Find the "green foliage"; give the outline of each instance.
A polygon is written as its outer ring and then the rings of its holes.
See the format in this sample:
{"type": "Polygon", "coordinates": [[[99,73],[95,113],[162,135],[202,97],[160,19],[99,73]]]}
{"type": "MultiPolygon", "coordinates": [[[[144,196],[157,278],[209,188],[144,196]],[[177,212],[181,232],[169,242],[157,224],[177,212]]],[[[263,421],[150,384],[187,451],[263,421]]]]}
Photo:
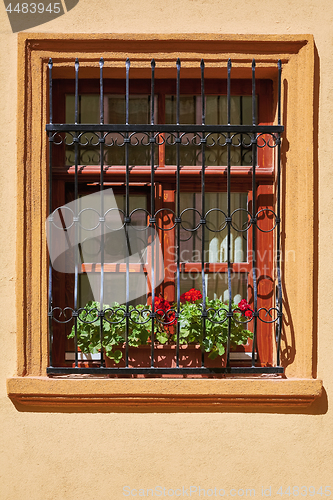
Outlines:
{"type": "MultiPolygon", "coordinates": [[[[125,343],[126,314],[126,306],[116,303],[111,307],[105,304],[103,308],[104,313],[103,324],[103,346],[108,357],[119,363],[122,357],[122,353],[119,349],[115,349],[116,346],[121,346],[125,343]]],[[[100,302],[90,301],[79,312],[77,327],[77,336],[78,346],[83,353],[98,353],[101,349],[100,326],[100,319],[99,315],[100,307],[100,302]]],[[[147,344],[151,334],[152,326],[152,321],[150,318],[151,306],[141,304],[134,307],[129,305],[129,327],[128,340],[129,346],[135,347],[147,344]]],[[[155,329],[155,337],[158,342],[162,344],[167,343],[169,336],[161,323],[157,322],[155,329]]],[[[73,324],[71,332],[67,338],[75,338],[75,328],[73,324]]]]}
{"type": "MultiPolygon", "coordinates": [[[[227,317],[228,305],[224,303],[219,299],[210,300],[206,298],[206,307],[207,317],[205,321],[205,337],[203,333],[202,304],[200,299],[193,303],[189,302],[185,302],[181,307],[180,320],[180,334],[179,338],[181,344],[198,343],[205,352],[209,353],[209,357],[213,359],[224,354],[226,345],[228,340],[228,327],[229,321],[227,317]]],[[[231,347],[235,347],[238,345],[243,345],[247,343],[248,338],[253,338],[253,333],[245,328],[247,318],[243,316],[241,312],[236,310],[238,305],[232,303],[233,316],[231,320],[230,343],[231,347]]],[[[176,340],[176,335],[174,334],[174,340],[176,340]]]]}
{"type": "MultiPolygon", "coordinates": [[[[202,304],[200,300],[194,302],[186,302],[181,305],[179,322],[180,326],[180,344],[199,344],[202,350],[209,353],[209,357],[213,359],[224,354],[228,338],[228,325],[229,321],[227,317],[228,305],[217,299],[211,300],[207,299],[206,304],[207,318],[205,319],[206,333],[204,338],[203,331],[202,304]]],[[[122,358],[122,351],[116,348],[123,346],[125,341],[126,311],[126,306],[116,303],[111,307],[104,304],[103,331],[103,347],[108,357],[119,363],[122,358]]],[[[100,327],[101,319],[99,315],[100,306],[98,302],[90,301],[79,312],[77,327],[77,336],[78,346],[83,353],[96,353],[101,350],[100,327]]],[[[151,306],[140,304],[135,307],[129,306],[129,318],[128,345],[135,347],[147,344],[150,340],[152,327],[151,306]]],[[[230,343],[232,347],[245,344],[249,338],[253,339],[253,333],[244,328],[244,323],[248,318],[244,317],[240,311],[234,310],[238,307],[232,303],[233,316],[231,323],[230,343]]],[[[162,324],[170,321],[170,317],[157,314],[154,328],[156,341],[161,344],[176,343],[176,325],[171,326],[162,324]]],[[[75,338],[75,329],[73,325],[69,338],[75,338]]],[[[172,308],[176,311],[176,305],[172,308]]]]}

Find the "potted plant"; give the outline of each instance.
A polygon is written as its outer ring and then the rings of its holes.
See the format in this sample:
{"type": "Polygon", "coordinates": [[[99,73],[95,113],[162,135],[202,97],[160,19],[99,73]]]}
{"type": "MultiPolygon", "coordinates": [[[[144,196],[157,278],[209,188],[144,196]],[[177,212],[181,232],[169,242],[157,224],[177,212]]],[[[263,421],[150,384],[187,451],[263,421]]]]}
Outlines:
{"type": "MultiPolygon", "coordinates": [[[[114,303],[112,307],[108,305],[104,305],[103,310],[104,314],[103,323],[103,345],[101,345],[99,312],[100,310],[100,303],[95,301],[89,301],[84,307],[79,309],[77,328],[77,338],[78,348],[84,353],[98,353],[103,348],[106,354],[107,358],[111,359],[117,364],[123,359],[124,351],[126,318],[125,320],[126,306],[114,303]]],[[[134,307],[129,305],[129,322],[128,343],[130,348],[136,348],[142,346],[148,346],[150,342],[152,326],[152,322],[150,317],[151,311],[151,306],[140,304],[134,307]]],[[[158,344],[162,345],[168,342],[169,338],[168,330],[160,321],[156,323],[155,332],[155,340],[158,344]]],[[[73,326],[68,338],[75,338],[75,327],[73,326]]]]}
{"type": "MultiPolygon", "coordinates": [[[[195,347],[200,360],[200,352],[206,352],[209,360],[224,356],[228,339],[228,304],[224,303],[219,299],[206,299],[206,308],[205,335],[202,318],[202,296],[199,290],[192,289],[180,296],[179,337],[179,346],[182,353],[191,346],[195,347]]],[[[126,306],[115,303],[112,307],[104,304],[103,311],[103,341],[101,346],[99,310],[101,305],[97,302],[89,301],[85,307],[80,309],[77,324],[77,340],[79,349],[84,353],[97,353],[103,348],[106,354],[107,360],[116,365],[123,361],[125,349],[126,306]]],[[[131,361],[136,360],[134,366],[148,366],[152,334],[151,305],[140,304],[136,306],[129,305],[129,317],[128,342],[131,361]],[[139,352],[140,346],[146,346],[143,362],[139,352]]],[[[162,297],[155,297],[154,351],[156,348],[156,366],[168,366],[167,355],[160,352],[161,346],[168,346],[171,355],[174,359],[177,342],[176,317],[177,305],[169,302],[162,297]]],[[[252,318],[253,312],[245,299],[237,304],[232,304],[232,317],[230,335],[230,348],[246,344],[249,338],[253,339],[253,333],[245,327],[252,318]]],[[[75,338],[75,329],[73,325],[69,338],[75,338]]]]}
{"type": "MultiPolygon", "coordinates": [[[[228,339],[228,317],[229,305],[220,299],[206,299],[206,310],[207,318],[205,322],[205,335],[204,331],[202,317],[202,295],[200,290],[192,289],[180,296],[181,308],[180,325],[179,344],[191,344],[196,343],[200,345],[202,351],[208,353],[208,359],[214,359],[218,356],[223,356],[225,352],[228,339]]],[[[245,327],[252,318],[253,312],[245,299],[243,299],[238,304],[232,303],[232,317],[230,335],[230,344],[231,348],[246,344],[249,338],[253,339],[253,333],[245,327]]]]}

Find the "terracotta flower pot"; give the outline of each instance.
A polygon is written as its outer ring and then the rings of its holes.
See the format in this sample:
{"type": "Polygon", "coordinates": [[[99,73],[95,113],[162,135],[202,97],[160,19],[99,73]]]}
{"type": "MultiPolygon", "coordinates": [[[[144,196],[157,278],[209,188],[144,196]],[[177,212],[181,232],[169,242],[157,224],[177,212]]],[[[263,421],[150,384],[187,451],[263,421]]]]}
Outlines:
{"type": "MultiPolygon", "coordinates": [[[[176,345],[168,345],[156,344],[154,347],[154,366],[157,367],[174,368],[177,366],[176,359],[176,345]]],[[[179,345],[179,367],[201,367],[202,361],[202,352],[199,345],[190,344],[188,345],[179,345]]],[[[143,345],[136,347],[129,347],[129,367],[151,367],[151,345],[143,345]]],[[[219,356],[213,360],[209,358],[207,353],[205,353],[204,360],[206,367],[225,367],[225,355],[219,356]]],[[[122,358],[118,364],[112,359],[105,356],[105,363],[106,367],[125,367],[125,346],[117,347],[122,353],[122,358]]]]}

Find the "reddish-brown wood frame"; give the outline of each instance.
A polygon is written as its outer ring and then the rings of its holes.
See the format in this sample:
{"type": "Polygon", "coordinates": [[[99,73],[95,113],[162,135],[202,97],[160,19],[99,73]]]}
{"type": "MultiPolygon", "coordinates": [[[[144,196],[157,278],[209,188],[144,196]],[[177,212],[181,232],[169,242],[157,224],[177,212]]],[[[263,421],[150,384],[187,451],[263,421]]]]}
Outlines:
{"type": "MultiPolygon", "coordinates": [[[[274,302],[274,265],[273,232],[257,232],[257,247],[259,258],[257,264],[258,288],[258,308],[271,308],[274,302]]],[[[256,210],[274,210],[274,151],[266,147],[258,150],[258,166],[256,170],[256,210]]],[[[163,144],[159,149],[159,165],[155,172],[155,198],[156,210],[163,207],[175,211],[175,182],[176,166],[165,166],[165,152],[163,144]]],[[[64,146],[54,148],[53,205],[54,209],[70,201],[66,187],[74,181],[74,167],[65,167],[64,162],[65,153],[64,146]]],[[[173,252],[169,250],[174,247],[174,231],[158,231],[164,254],[165,275],[164,284],[157,291],[170,301],[174,300],[174,279],[176,267],[173,252]]],[[[258,80],[255,85],[258,98],[258,123],[264,125],[272,123],[274,114],[273,105],[273,86],[271,80],[258,80]]],[[[54,123],[65,123],[65,95],[74,93],[74,80],[55,80],[53,81],[54,109],[54,123]]],[[[273,361],[273,334],[271,325],[260,322],[260,334],[258,338],[258,353],[260,365],[270,365],[273,361]]],[[[251,186],[252,178],[252,169],[248,167],[231,167],[231,191],[247,192],[250,212],[252,196],[251,186]]],[[[71,304],[73,283],[70,275],[62,276],[54,271],[54,297],[60,307],[71,304]]],[[[207,191],[226,191],[227,171],[226,166],[209,166],[205,170],[207,191]]],[[[181,192],[201,191],[201,166],[184,166],[181,170],[181,192]]],[[[70,330],[56,324],[54,330],[54,365],[63,366],[68,343],[66,337],[70,330]]],[[[159,123],[163,123],[165,111],[165,95],[175,94],[175,80],[155,80],[155,92],[158,97],[158,111],[159,123]]],[[[131,166],[130,179],[131,190],[135,184],[149,185],[151,172],[148,166],[131,166]]],[[[124,185],[126,168],[122,166],[105,167],[105,182],[115,186],[124,185]]],[[[79,181],[81,185],[99,181],[100,167],[81,165],[79,171],[79,181]]],[[[205,95],[226,95],[226,80],[208,79],[205,83],[205,95]]],[[[251,290],[253,289],[252,272],[252,262],[232,263],[232,271],[236,273],[248,273],[249,303],[253,302],[251,290]]],[[[125,94],[125,82],[121,80],[104,80],[104,94],[125,94]]],[[[251,95],[251,82],[247,80],[232,80],[232,95],[251,95]]],[[[181,84],[181,94],[200,95],[200,80],[186,79],[181,84]]],[[[150,80],[130,80],[130,92],[137,94],[150,94],[150,80]]],[[[99,94],[99,83],[95,80],[80,80],[79,94],[99,94]]],[[[205,273],[227,272],[227,263],[207,263],[205,265],[205,273]]],[[[183,272],[201,272],[201,263],[182,262],[179,269],[183,272]]],[[[104,268],[105,272],[125,272],[125,266],[108,264],[104,268]]],[[[86,264],[82,267],[81,272],[100,272],[98,265],[86,264]]],[[[131,272],[146,271],[145,265],[131,264],[131,272]]],[[[264,230],[269,229],[270,217],[264,216],[260,226],[264,230]]],[[[251,227],[248,232],[248,249],[252,248],[252,232],[251,227]]]]}

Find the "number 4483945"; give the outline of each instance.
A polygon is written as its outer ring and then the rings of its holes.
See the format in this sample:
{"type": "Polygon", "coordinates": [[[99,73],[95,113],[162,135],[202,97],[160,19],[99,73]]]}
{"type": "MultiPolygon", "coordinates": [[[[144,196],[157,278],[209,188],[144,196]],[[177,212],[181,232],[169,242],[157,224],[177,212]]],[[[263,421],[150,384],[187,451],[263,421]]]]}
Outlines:
{"type": "Polygon", "coordinates": [[[13,4],[9,3],[6,9],[7,12],[12,13],[24,13],[22,14],[31,13],[42,13],[46,12],[53,13],[57,14],[61,12],[60,3],[50,3],[46,6],[44,3],[21,3],[23,4],[17,3],[12,9],[12,5],[13,4]]]}
{"type": "Polygon", "coordinates": [[[323,496],[327,496],[327,497],[331,495],[331,491],[329,486],[321,487],[317,488],[313,486],[308,487],[304,486],[300,487],[299,486],[289,487],[285,489],[281,486],[278,490],[276,494],[281,496],[285,495],[290,496],[313,496],[318,495],[323,496]]]}

